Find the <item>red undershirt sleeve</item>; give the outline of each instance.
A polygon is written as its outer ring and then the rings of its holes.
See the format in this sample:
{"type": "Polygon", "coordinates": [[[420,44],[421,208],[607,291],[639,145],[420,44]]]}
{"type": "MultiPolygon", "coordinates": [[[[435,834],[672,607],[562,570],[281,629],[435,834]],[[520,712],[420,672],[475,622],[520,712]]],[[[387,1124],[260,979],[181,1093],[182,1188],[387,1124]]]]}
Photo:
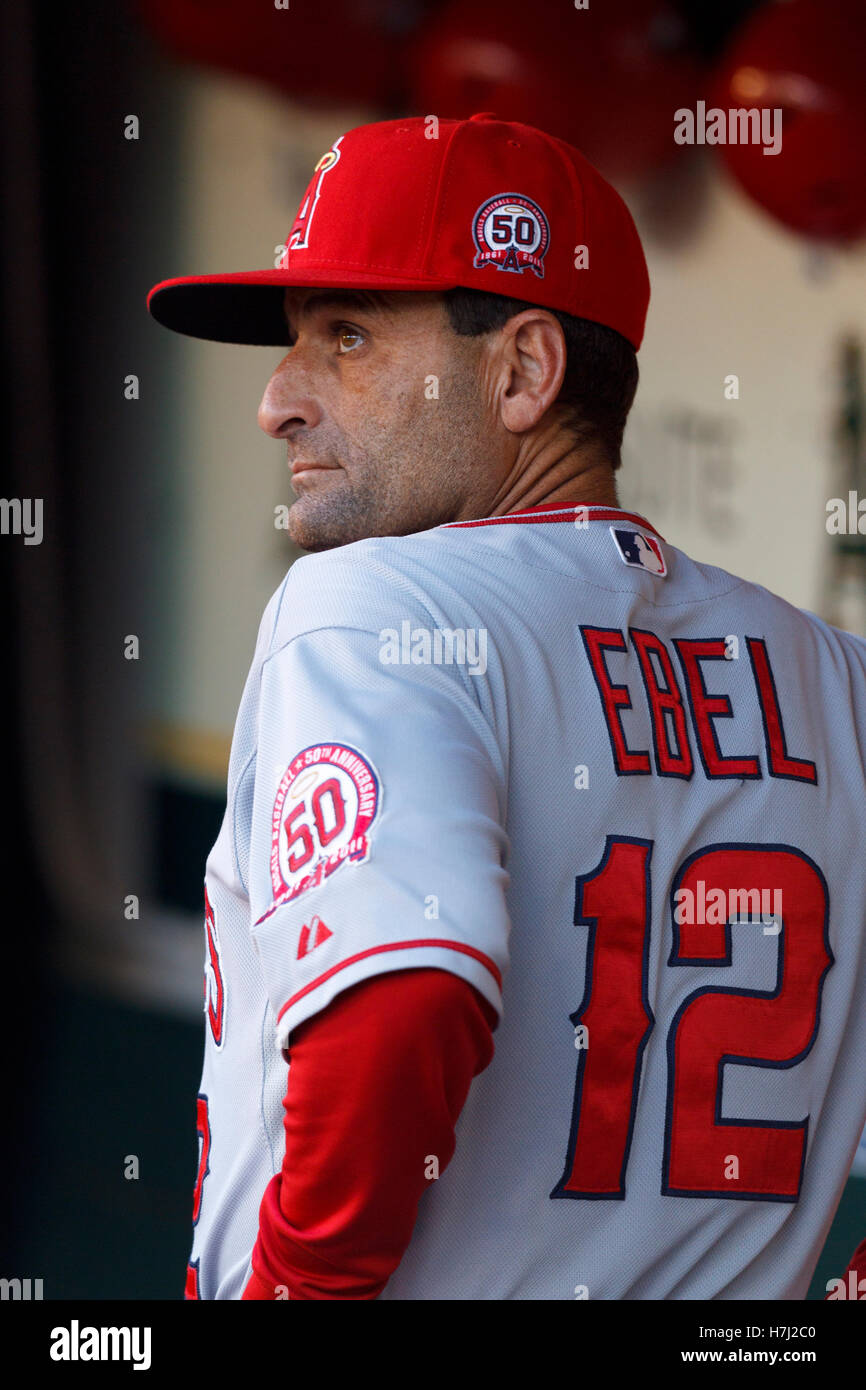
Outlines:
{"type": "Polygon", "coordinates": [[[431,1184],[431,1158],[443,1173],[455,1149],[454,1128],[474,1078],[492,1059],[496,1012],[469,983],[445,970],[421,968],[380,974],[342,992],[327,1008],[292,1031],[284,1124],[286,1143],[283,1167],[268,1185],[260,1208],[259,1231],[252,1256],[253,1274],[242,1296],[246,1300],[303,1299],[374,1299],[379,1295],[408,1247],[422,1194],[431,1184]]]}

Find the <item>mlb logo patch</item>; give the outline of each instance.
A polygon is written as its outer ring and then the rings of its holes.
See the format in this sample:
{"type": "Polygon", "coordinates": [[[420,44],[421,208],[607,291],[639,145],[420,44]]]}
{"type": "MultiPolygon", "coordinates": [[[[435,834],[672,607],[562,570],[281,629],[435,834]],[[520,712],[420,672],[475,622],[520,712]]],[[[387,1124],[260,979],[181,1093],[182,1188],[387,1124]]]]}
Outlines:
{"type": "Polygon", "coordinates": [[[658,540],[651,535],[637,530],[621,528],[611,526],[610,530],[622,562],[630,566],[640,568],[661,577],[667,577],[667,565],[658,540]]]}

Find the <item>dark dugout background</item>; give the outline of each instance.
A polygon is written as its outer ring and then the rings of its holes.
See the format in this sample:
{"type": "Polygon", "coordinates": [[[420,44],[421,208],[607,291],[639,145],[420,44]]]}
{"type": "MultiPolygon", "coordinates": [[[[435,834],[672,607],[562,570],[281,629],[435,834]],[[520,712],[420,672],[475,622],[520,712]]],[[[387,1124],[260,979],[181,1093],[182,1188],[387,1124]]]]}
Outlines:
{"type": "MultiPolygon", "coordinates": [[[[136,665],[123,659],[126,634],[138,634],[144,651],[151,636],[140,601],[160,557],[154,460],[162,443],[150,430],[160,414],[124,397],[125,376],[138,373],[153,401],[170,394],[172,348],[154,358],[143,296],[165,264],[173,187],[171,93],[153,49],[125,5],[49,6],[12,1],[3,7],[3,270],[5,497],[44,498],[44,539],[39,546],[5,535],[0,546],[4,585],[3,720],[6,1125],[3,1149],[6,1226],[0,1275],[43,1280],[44,1298],[180,1298],[189,1242],[190,1196],[196,1161],[194,1114],[202,1036],[198,1022],[129,1005],[130,989],[112,989],[109,941],[127,931],[147,931],[146,903],[158,882],[152,790],[136,762],[136,665]],[[153,137],[137,143],[123,139],[123,117],[136,112],[153,137]],[[141,896],[140,919],[125,919],[125,897],[141,896]],[[139,1159],[138,1179],[123,1176],[132,1155],[139,1159]]],[[[183,845],[191,878],[200,886],[204,857],[221,813],[201,797],[183,845]]]]}
{"type": "MultiPolygon", "coordinates": [[[[158,914],[176,915],[181,946],[166,968],[200,980],[202,948],[198,913],[205,856],[219,828],[224,797],[214,779],[184,777],[163,758],[141,751],[139,667],[124,656],[128,635],[138,636],[143,659],[156,640],[153,591],[172,602],[162,524],[168,504],[155,460],[169,458],[184,404],[175,391],[179,346],[171,334],[157,337],[143,310],[146,290],[176,267],[173,206],[183,172],[175,161],[179,117],[174,61],[159,50],[132,7],[98,0],[82,9],[9,0],[3,8],[2,261],[5,420],[4,497],[44,499],[43,544],[26,546],[21,536],[0,536],[3,589],[3,716],[5,1017],[5,1226],[0,1277],[43,1280],[45,1298],[181,1298],[196,1158],[195,1105],[203,1038],[200,1021],[172,995],[173,979],[166,978],[164,1008],[138,982],[142,945],[158,914]],[[124,139],[124,119],[137,114],[147,139],[124,139]],[[141,399],[127,396],[130,373],[141,382],[141,399]]],[[[840,1271],[866,1227],[866,1182],[850,1180],[809,1295],[820,1299],[827,1278],[840,1271]]],[[[693,2],[679,7],[704,58],[718,53],[728,32],[754,6],[745,0],[720,7],[693,2]]],[[[405,6],[406,25],[438,7],[405,6]]],[[[399,114],[399,96],[380,115],[399,114]]]]}

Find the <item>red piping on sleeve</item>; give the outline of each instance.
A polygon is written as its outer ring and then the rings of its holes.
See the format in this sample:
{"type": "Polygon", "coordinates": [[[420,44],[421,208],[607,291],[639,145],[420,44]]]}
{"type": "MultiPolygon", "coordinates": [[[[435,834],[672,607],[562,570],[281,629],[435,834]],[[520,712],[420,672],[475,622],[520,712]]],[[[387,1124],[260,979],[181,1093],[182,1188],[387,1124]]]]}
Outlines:
{"type": "Polygon", "coordinates": [[[279,1010],[278,1022],[293,1005],[335,974],[358,961],[380,953],[409,949],[449,949],[468,955],[477,960],[488,969],[500,989],[502,985],[501,973],[493,961],[481,951],[466,944],[444,939],[415,939],[378,945],[357,953],[338,963],[296,992],[279,1010]]]}

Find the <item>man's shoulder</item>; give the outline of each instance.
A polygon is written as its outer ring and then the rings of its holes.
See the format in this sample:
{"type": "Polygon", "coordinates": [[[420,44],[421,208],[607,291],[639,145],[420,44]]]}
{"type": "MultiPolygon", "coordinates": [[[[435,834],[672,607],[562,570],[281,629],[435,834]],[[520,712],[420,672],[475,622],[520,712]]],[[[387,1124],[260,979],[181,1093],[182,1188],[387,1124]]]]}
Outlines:
{"type": "MultiPolygon", "coordinates": [[[[866,661],[866,639],[836,626],[810,609],[796,605],[771,588],[721,567],[710,565],[675,547],[667,546],[668,554],[677,557],[671,567],[672,574],[678,575],[689,589],[702,590],[701,597],[711,601],[722,596],[729,597],[741,612],[744,622],[764,623],[780,629],[787,629],[792,636],[810,637],[820,643],[845,646],[866,661]]],[[[679,602],[681,597],[674,592],[672,601],[679,602]]]]}
{"type": "Polygon", "coordinates": [[[435,547],[435,531],[425,531],[406,536],[367,538],[325,551],[306,554],[295,560],[267,607],[265,617],[270,619],[269,651],[273,651],[297,637],[323,629],[346,628],[376,633],[406,618],[430,617],[430,604],[435,593],[437,570],[432,560],[431,539],[435,547]]]}
{"type": "MultiPolygon", "coordinates": [[[[441,526],[401,536],[370,537],[322,552],[305,554],[294,562],[265,610],[260,637],[271,654],[298,636],[324,629],[344,628],[381,634],[383,629],[399,628],[402,621],[435,625],[445,619],[467,584],[475,601],[482,602],[485,576],[522,588],[526,560],[536,580],[547,566],[586,585],[612,574],[621,583],[623,567],[611,561],[610,546],[598,550],[609,528],[597,526],[597,542],[582,559],[580,546],[534,548],[510,544],[505,557],[499,555],[500,528],[441,526]],[[480,560],[476,547],[465,544],[482,534],[487,542],[480,560]],[[605,556],[604,574],[598,574],[599,553],[605,556]]],[[[733,608],[747,635],[759,637],[773,631],[785,635],[792,645],[811,645],[816,652],[842,651],[860,666],[866,666],[866,640],[834,626],[809,609],[798,607],[772,590],[733,572],[704,562],[666,541],[663,547],[669,566],[669,579],[652,583],[653,607],[712,611],[720,599],[733,608]]],[[[552,539],[552,526],[507,529],[512,534],[520,532],[520,542],[552,539]]]]}

